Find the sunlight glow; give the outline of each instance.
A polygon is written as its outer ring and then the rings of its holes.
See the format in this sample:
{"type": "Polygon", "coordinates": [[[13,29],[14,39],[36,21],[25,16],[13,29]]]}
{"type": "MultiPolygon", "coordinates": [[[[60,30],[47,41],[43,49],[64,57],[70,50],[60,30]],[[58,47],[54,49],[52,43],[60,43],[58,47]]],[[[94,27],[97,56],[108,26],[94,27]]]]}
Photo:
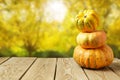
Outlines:
{"type": "Polygon", "coordinates": [[[55,0],[50,2],[49,2],[44,6],[46,6],[45,9],[45,14],[44,12],[46,19],[46,21],[50,22],[53,21],[62,22],[63,21],[67,11],[67,8],[64,3],[60,0],[59,1],[55,0]]]}

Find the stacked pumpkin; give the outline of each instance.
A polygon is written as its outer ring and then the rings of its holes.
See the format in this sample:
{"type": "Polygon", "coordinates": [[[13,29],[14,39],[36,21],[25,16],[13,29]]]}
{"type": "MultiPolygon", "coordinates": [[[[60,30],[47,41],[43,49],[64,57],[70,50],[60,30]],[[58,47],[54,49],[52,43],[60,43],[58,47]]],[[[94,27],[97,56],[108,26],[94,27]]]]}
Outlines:
{"type": "Polygon", "coordinates": [[[112,49],[105,43],[106,39],[106,33],[104,31],[100,30],[96,30],[97,25],[98,27],[99,21],[98,16],[96,12],[93,10],[84,10],[86,11],[82,11],[76,16],[75,20],[76,18],[76,23],[77,27],[80,32],[77,36],[76,41],[78,45],[74,50],[73,57],[76,62],[81,66],[86,68],[97,69],[110,65],[112,63],[113,59],[114,58],[112,49]]]}

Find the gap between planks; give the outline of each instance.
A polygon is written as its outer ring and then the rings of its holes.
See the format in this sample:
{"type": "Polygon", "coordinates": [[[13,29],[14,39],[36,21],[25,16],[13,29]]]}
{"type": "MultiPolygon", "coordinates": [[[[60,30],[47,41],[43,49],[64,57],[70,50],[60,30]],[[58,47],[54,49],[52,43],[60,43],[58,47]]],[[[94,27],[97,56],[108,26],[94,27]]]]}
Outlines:
{"type": "Polygon", "coordinates": [[[9,57],[0,57],[0,65],[4,63],[5,62],[11,58],[9,57]]]}
{"type": "Polygon", "coordinates": [[[33,62],[28,68],[27,70],[26,68],[26,70],[20,78],[19,80],[23,79],[22,78],[30,68],[35,62],[37,59],[37,57],[33,62]]]}
{"type": "Polygon", "coordinates": [[[109,69],[111,69],[116,75],[120,76],[120,60],[116,58],[115,58],[113,62],[109,67],[109,69]]]}
{"type": "Polygon", "coordinates": [[[34,63],[26,73],[21,79],[22,80],[54,80],[55,75],[54,77],[55,73],[56,59],[57,58],[37,58],[37,59],[34,63]]]}
{"type": "Polygon", "coordinates": [[[32,63],[35,59],[35,58],[20,57],[19,57],[13,57],[11,58],[2,64],[0,66],[0,80],[19,80],[19,79],[28,68],[32,63]]]}
{"type": "Polygon", "coordinates": [[[56,76],[57,66],[58,58],[56,58],[56,62],[55,69],[54,76],[54,80],[55,80],[56,76]]]}
{"type": "MultiPolygon", "coordinates": [[[[120,80],[120,60],[116,60],[116,58],[110,66],[100,70],[91,70],[83,68],[82,68],[75,63],[72,58],[56,58],[56,61],[54,65],[55,67],[53,69],[54,73],[53,74],[53,80],[64,80],[68,79],[72,76],[73,77],[69,80],[77,79],[75,80],[95,80],[93,79],[102,80],[100,79],[105,80],[120,80]],[[86,79],[79,79],[81,78],[81,74],[82,75],[86,76],[86,79]],[[70,74],[66,73],[69,72],[70,72],[70,74]],[[82,69],[82,74],[81,72],[82,69]],[[58,78],[61,77],[60,79],[58,78]],[[66,76],[67,74],[67,78],[66,76]]],[[[32,63],[27,67],[29,68],[26,68],[19,79],[21,80],[24,76],[25,75],[26,75],[36,62],[38,58],[35,58],[32,63]]],[[[11,58],[7,57],[8,58],[0,58],[0,64],[3,65],[9,62],[10,62],[11,58]]],[[[43,79],[38,79],[41,80],[43,79]]],[[[30,74],[29,76],[31,76],[30,74]]]]}
{"type": "Polygon", "coordinates": [[[55,80],[88,80],[88,79],[85,74],[83,70],[73,59],[74,58],[59,58],[57,64],[56,76],[55,80]]]}
{"type": "Polygon", "coordinates": [[[88,77],[89,80],[120,80],[120,59],[118,63],[118,60],[117,63],[116,60],[116,58],[111,65],[107,67],[97,70],[84,69],[85,72],[88,77]],[[115,66],[115,61],[116,63],[116,65],[115,66]]]}

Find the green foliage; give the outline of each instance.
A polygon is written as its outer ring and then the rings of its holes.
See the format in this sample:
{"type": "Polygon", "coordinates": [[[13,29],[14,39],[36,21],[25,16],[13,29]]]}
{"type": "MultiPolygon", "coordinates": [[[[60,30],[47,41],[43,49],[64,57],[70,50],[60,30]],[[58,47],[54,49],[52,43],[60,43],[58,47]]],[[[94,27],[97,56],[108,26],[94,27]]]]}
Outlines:
{"type": "Polygon", "coordinates": [[[115,56],[116,57],[120,58],[120,17],[118,18],[112,23],[110,25],[107,32],[109,33],[107,33],[108,35],[108,44],[110,44],[113,49],[115,56]]]}
{"type": "Polygon", "coordinates": [[[120,59],[120,36],[119,38],[120,32],[119,34],[120,28],[120,4],[119,0],[63,0],[64,3],[67,8],[67,12],[64,19],[62,23],[58,21],[53,21],[49,22],[45,19],[51,16],[45,16],[44,13],[45,15],[44,9],[47,7],[46,2],[50,1],[52,0],[0,0],[0,56],[28,56],[47,57],[72,57],[73,52],[74,48],[77,44],[76,43],[76,36],[79,32],[76,27],[74,20],[74,19],[76,15],[80,10],[89,9],[93,9],[97,12],[100,17],[100,21],[101,21],[99,26],[98,29],[102,29],[106,31],[108,39],[107,38],[107,43],[113,48],[115,55],[115,57],[119,57],[120,59]]]}

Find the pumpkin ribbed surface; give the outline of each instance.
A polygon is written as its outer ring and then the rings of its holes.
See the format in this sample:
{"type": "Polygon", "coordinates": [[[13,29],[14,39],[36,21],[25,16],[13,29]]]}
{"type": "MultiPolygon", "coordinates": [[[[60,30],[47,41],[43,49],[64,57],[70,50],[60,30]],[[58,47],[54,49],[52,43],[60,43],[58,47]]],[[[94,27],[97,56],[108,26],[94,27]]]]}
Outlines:
{"type": "Polygon", "coordinates": [[[111,63],[113,60],[113,53],[111,48],[107,45],[103,45],[102,47],[94,49],[85,49],[80,46],[78,46],[74,49],[74,53],[73,57],[77,63],[83,67],[88,68],[97,69],[101,68],[105,66],[108,66],[110,63],[111,65],[111,63]]]}
{"type": "Polygon", "coordinates": [[[90,32],[95,31],[95,30],[99,23],[99,21],[97,13],[93,10],[86,10],[79,12],[79,13],[76,17],[76,19],[75,17],[77,27],[80,31],[85,32],[90,32]]]}
{"type": "Polygon", "coordinates": [[[76,40],[79,45],[84,48],[96,48],[100,47],[105,44],[106,38],[106,33],[103,31],[94,31],[96,32],[86,33],[80,32],[77,37],[76,40]]]}

